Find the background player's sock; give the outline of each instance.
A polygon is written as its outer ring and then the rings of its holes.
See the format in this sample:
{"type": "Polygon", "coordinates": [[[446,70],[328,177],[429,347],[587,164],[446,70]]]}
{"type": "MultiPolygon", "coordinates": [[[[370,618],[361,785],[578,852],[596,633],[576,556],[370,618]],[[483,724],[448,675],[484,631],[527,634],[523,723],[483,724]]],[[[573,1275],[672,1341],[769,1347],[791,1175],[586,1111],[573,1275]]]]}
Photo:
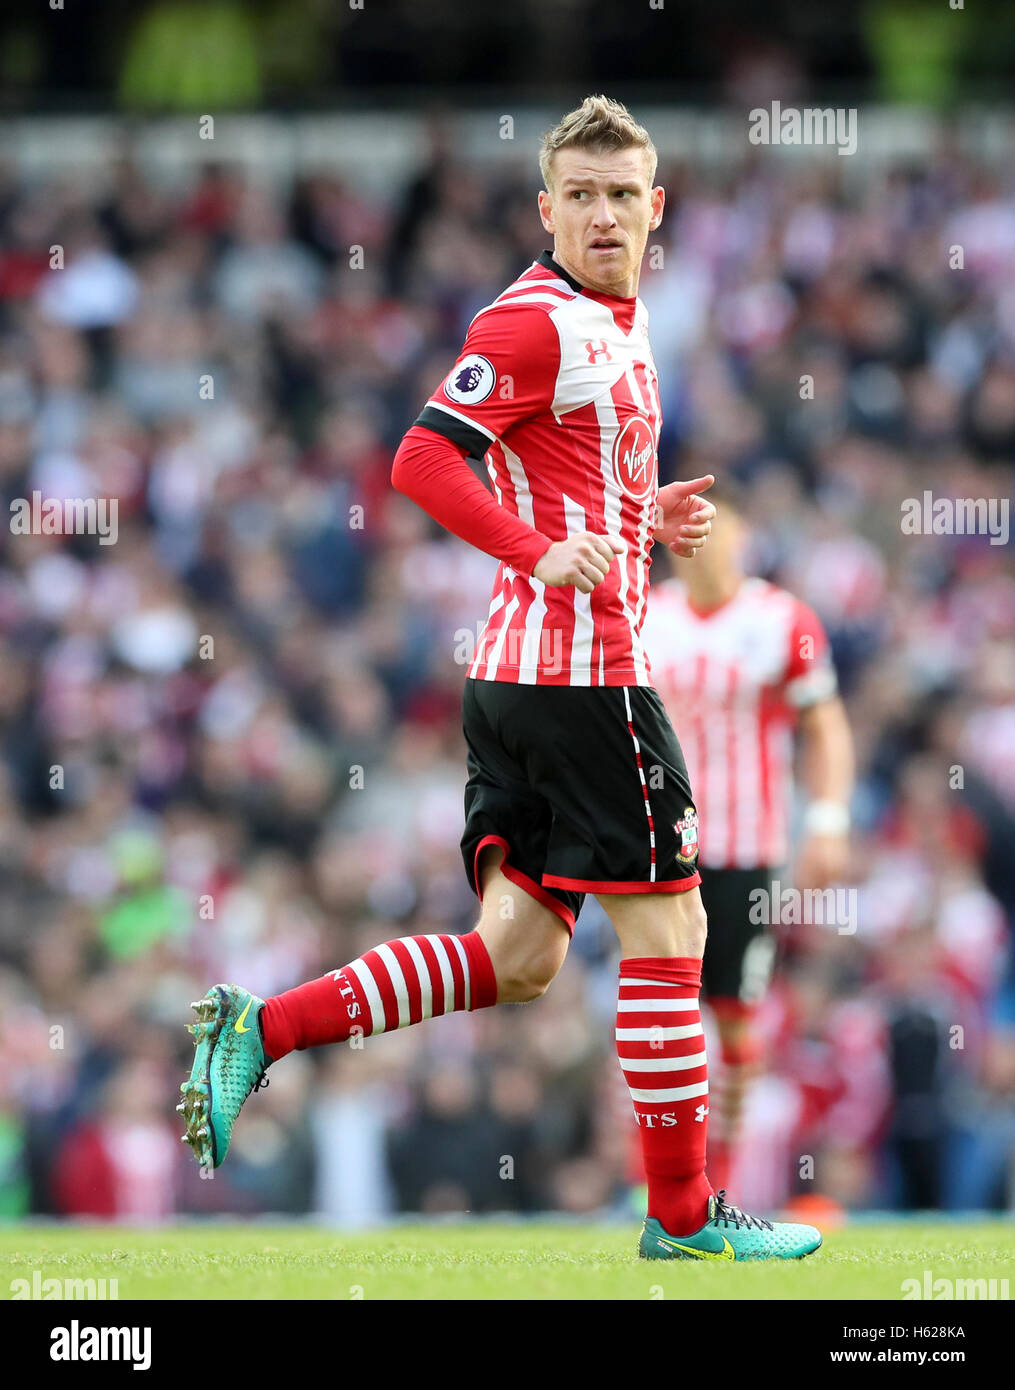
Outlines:
{"type": "Polygon", "coordinates": [[[710,1181],[717,1189],[728,1186],[741,1131],[747,1090],[757,1072],[760,1052],[755,1033],[755,1009],[735,999],[715,998],[710,1003],[720,1025],[720,1063],[717,1076],[712,1076],[707,1157],[707,1170],[710,1181]]]}
{"type": "Polygon", "coordinates": [[[490,957],[477,930],[464,935],[429,935],[401,938],[378,946],[353,962],[322,977],[267,1000],[260,1016],[265,1050],[275,1062],[289,1052],[347,1040],[357,1029],[365,1036],[382,1033],[446,1013],[483,1008],[497,1003],[497,985],[490,957]]]}
{"type": "Polygon", "coordinates": [[[670,1235],[688,1235],[698,1230],[707,1219],[707,1202],[712,1190],[705,1175],[708,1089],[704,1034],[699,1009],[701,960],[687,957],[628,958],[621,962],[616,1036],[618,1055],[629,1087],[640,1132],[648,1189],[648,1212],[670,1235]]]}

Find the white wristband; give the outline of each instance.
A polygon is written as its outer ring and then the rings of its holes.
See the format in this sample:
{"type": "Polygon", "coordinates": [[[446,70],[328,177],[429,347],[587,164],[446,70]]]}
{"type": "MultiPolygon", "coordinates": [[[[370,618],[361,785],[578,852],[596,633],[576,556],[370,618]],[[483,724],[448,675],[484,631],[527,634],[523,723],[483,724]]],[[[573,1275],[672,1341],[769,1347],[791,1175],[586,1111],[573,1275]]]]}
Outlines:
{"type": "Polygon", "coordinates": [[[815,800],[808,805],[804,817],[804,829],[809,834],[823,836],[843,836],[849,834],[850,824],[850,811],[848,805],[830,800],[815,800]]]}

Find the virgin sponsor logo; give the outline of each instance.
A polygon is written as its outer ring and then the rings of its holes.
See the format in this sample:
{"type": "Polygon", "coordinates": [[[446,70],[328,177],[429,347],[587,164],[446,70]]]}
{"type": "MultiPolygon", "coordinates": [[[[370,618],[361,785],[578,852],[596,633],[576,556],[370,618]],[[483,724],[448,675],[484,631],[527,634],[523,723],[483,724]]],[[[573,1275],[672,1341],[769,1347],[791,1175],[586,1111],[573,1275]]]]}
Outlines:
{"type": "Polygon", "coordinates": [[[657,476],[655,442],[651,426],[643,416],[635,415],[625,424],[616,437],[613,452],[613,469],[620,489],[636,500],[644,500],[651,494],[655,486],[657,476]]]}

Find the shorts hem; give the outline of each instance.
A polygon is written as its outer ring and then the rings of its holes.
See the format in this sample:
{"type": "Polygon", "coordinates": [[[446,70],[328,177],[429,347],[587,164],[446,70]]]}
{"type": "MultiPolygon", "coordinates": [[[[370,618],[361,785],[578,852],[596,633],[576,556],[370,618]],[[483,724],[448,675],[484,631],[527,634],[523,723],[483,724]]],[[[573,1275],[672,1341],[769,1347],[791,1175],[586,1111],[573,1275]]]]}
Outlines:
{"type": "Polygon", "coordinates": [[[656,882],[644,881],[597,881],[550,875],[543,875],[543,885],[585,892],[613,894],[665,892],[669,893],[686,891],[701,885],[701,875],[696,871],[692,876],[675,880],[656,882]]]}
{"type": "Polygon", "coordinates": [[[566,906],[543,886],[509,863],[510,847],[508,841],[501,836],[485,835],[478,844],[473,857],[473,876],[476,894],[482,904],[482,892],[478,872],[478,860],[481,852],[486,846],[494,844],[504,852],[499,867],[504,876],[560,918],[572,938],[574,933],[575,917],[566,906]]]}

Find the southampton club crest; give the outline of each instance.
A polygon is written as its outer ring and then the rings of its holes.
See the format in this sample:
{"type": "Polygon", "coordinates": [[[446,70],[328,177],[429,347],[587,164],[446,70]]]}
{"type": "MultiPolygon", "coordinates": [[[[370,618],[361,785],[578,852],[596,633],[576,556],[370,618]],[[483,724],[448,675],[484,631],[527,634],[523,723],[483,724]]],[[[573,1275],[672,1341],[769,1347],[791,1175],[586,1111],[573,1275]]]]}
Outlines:
{"type": "Polygon", "coordinates": [[[694,860],[697,855],[699,847],[698,836],[698,816],[696,810],[692,807],[687,807],[682,816],[675,824],[674,828],[680,840],[680,845],[677,851],[677,856],[681,861],[690,862],[694,860]]]}
{"type": "Polygon", "coordinates": [[[454,367],[444,383],[444,394],[454,403],[467,406],[478,404],[486,400],[493,390],[497,379],[496,372],[489,360],[482,355],[473,353],[466,356],[454,367]]]}

